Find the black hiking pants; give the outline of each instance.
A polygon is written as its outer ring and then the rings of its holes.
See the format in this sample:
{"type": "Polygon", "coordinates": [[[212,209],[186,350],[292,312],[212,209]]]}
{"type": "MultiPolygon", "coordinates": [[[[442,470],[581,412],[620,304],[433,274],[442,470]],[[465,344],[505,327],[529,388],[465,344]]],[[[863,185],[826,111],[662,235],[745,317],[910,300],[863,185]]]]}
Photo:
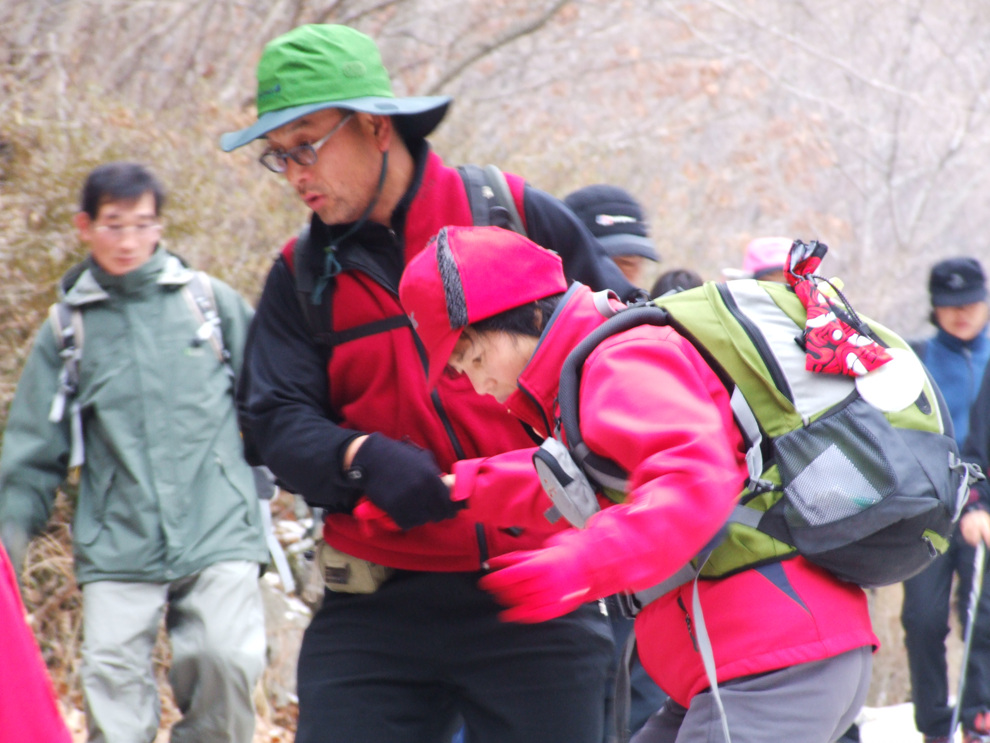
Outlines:
{"type": "Polygon", "coordinates": [[[560,619],[534,624],[505,623],[497,617],[501,607],[475,584],[481,573],[437,573],[398,571],[373,594],[354,595],[329,592],[305,633],[298,663],[299,722],[295,743],[449,743],[461,718],[470,743],[600,743],[603,731],[607,672],[614,653],[609,623],[597,603],[587,604],[560,619]]]}
{"type": "MultiPolygon", "coordinates": [[[[948,675],[945,642],[950,630],[949,618],[953,577],[957,575],[956,606],[961,625],[965,631],[969,595],[972,587],[974,549],[964,541],[957,526],[948,551],[933,562],[925,571],[904,583],[904,598],[901,615],[910,670],[912,699],[915,709],[916,728],[926,736],[948,736],[953,709],[948,704],[948,675]]],[[[980,595],[966,676],[961,718],[964,727],[971,727],[976,714],[990,706],[990,578],[987,578],[980,595]]]]}

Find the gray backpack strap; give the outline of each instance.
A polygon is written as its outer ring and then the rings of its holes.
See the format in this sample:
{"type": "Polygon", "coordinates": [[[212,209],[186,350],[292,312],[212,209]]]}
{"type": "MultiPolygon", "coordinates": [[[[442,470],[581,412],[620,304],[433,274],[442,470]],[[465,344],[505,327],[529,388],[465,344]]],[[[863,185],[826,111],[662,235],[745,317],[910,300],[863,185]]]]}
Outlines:
{"type": "Polygon", "coordinates": [[[490,188],[492,189],[497,206],[503,208],[508,214],[508,228],[521,235],[526,235],[526,231],[504,173],[496,165],[489,164],[484,167],[484,174],[490,188]]]}
{"type": "Polygon", "coordinates": [[[458,167],[466,192],[472,215],[472,221],[475,226],[499,226],[526,236],[525,227],[503,172],[494,165],[488,165],[483,168],[477,165],[467,164],[458,167]]]}
{"type": "Polygon", "coordinates": [[[74,397],[78,389],[79,381],[79,366],[82,355],[83,331],[82,313],[79,308],[70,305],[66,302],[57,302],[49,308],[49,317],[57,349],[64,365],[59,375],[58,386],[50,408],[49,421],[57,423],[63,420],[67,405],[69,406],[71,417],[71,447],[69,468],[79,467],[84,461],[84,446],[82,434],[81,407],[74,397]]]}
{"type": "Polygon", "coordinates": [[[233,378],[234,374],[229,362],[230,354],[224,343],[220,316],[217,308],[212,285],[208,275],[201,271],[196,271],[190,281],[183,286],[182,292],[190,308],[194,314],[201,322],[195,337],[198,343],[209,343],[213,349],[220,363],[224,365],[229,375],[233,378]]]}
{"type": "Polygon", "coordinates": [[[636,650],[636,640],[635,631],[630,631],[622,648],[616,672],[613,691],[613,704],[611,726],[611,733],[608,739],[609,743],[628,743],[630,739],[629,721],[631,709],[631,666],[636,650]]]}
{"type": "Polygon", "coordinates": [[[720,717],[724,743],[731,743],[731,737],[726,713],[720,696],[717,678],[717,669],[713,654],[713,649],[710,637],[707,630],[701,605],[698,583],[700,575],[699,569],[699,576],[695,576],[692,592],[692,606],[698,650],[705,670],[711,693],[720,717]]]}

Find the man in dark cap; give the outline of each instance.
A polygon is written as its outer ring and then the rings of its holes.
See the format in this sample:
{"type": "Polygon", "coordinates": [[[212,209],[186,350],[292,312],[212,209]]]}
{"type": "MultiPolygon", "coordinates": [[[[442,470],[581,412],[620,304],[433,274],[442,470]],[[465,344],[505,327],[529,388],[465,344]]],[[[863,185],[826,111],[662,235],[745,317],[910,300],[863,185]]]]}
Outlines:
{"type": "Polygon", "coordinates": [[[642,206],[631,194],[619,187],[605,184],[596,184],[579,189],[565,197],[564,202],[581,220],[604,247],[606,252],[619,267],[631,283],[642,288],[648,288],[649,269],[661,259],[650,237],[642,206]]]}
{"type": "MultiPolygon", "coordinates": [[[[937,262],[930,271],[929,290],[936,335],[924,342],[912,344],[940,388],[952,419],[955,436],[961,447],[965,446],[963,457],[987,467],[990,435],[990,391],[984,371],[990,357],[987,326],[990,315],[984,271],[978,261],[970,257],[956,257],[937,262]]],[[[983,482],[973,488],[971,497],[980,494],[965,510],[948,551],[919,575],[905,582],[902,621],[909,664],[916,725],[927,743],[939,743],[952,741],[945,642],[948,633],[951,591],[954,574],[959,576],[957,604],[961,624],[965,625],[974,567],[975,544],[990,541],[990,493],[983,482]]],[[[976,624],[965,680],[960,716],[966,743],[990,740],[990,592],[982,591],[976,613],[976,624]]]]}
{"type": "MultiPolygon", "coordinates": [[[[539,545],[564,524],[520,530],[517,508],[527,508],[541,488],[527,456],[518,453],[533,440],[502,407],[475,394],[466,379],[447,375],[431,394],[421,345],[398,300],[397,287],[405,266],[443,226],[477,222],[461,173],[440,161],[425,139],[442,119],[451,101],[446,96],[396,97],[374,40],[345,26],[316,24],[298,27],[268,43],[258,64],[257,122],[220,138],[226,152],[262,138],[261,163],[287,180],[314,214],[304,235],[288,243],[269,274],[251,329],[239,391],[246,440],[286,487],[327,512],[319,555],[328,592],[304,636],[298,668],[299,721],[296,743],[375,741],[429,743],[448,742],[460,715],[472,743],[599,743],[604,718],[604,679],[613,641],[598,604],[585,604],[550,624],[522,625],[500,622],[498,604],[476,585],[491,556],[539,545]],[[493,457],[518,462],[518,488],[493,487],[485,464],[493,457]]],[[[568,276],[598,289],[612,288],[626,299],[635,292],[579,220],[556,199],[507,174],[505,187],[529,237],[560,254],[568,276]]]]}

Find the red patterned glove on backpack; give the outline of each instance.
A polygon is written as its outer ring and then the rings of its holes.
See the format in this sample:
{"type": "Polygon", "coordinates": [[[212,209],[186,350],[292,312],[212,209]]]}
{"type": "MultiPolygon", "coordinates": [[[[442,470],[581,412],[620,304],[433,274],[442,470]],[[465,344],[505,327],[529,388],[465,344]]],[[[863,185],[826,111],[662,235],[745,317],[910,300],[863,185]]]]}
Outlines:
{"type": "Polygon", "coordinates": [[[785,277],[807,309],[806,326],[801,339],[807,355],[806,368],[810,372],[861,376],[892,360],[890,355],[865,332],[865,328],[854,311],[840,294],[841,303],[832,301],[819,287],[819,282],[828,283],[814,274],[827,250],[827,246],[816,241],[809,243],[795,241],[790,250],[785,267],[785,277]]]}

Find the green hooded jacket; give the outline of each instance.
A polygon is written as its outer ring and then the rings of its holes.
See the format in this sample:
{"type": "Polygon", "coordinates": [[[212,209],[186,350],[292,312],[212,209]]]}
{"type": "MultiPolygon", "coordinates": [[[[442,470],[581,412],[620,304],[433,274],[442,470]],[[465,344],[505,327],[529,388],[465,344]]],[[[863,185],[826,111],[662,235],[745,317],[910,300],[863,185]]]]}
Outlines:
{"type": "MultiPolygon", "coordinates": [[[[81,405],[85,459],[79,472],[79,493],[72,528],[77,579],[80,584],[98,580],[168,582],[224,560],[267,561],[267,555],[258,500],[250,468],[245,461],[236,416],[231,375],[209,344],[195,340],[200,323],[182,290],[194,273],[160,247],[146,264],[123,276],[110,276],[92,261],[65,295],[65,302],[82,309],[83,337],[78,389],[71,401],[81,405]]],[[[31,537],[43,529],[52,511],[56,488],[66,479],[71,446],[71,414],[54,423],[48,419],[63,366],[48,319],[37,334],[11,405],[0,460],[0,528],[5,537],[18,531],[31,537]]],[[[210,279],[233,372],[238,373],[252,309],[232,288],[215,279],[210,279]]]]}

